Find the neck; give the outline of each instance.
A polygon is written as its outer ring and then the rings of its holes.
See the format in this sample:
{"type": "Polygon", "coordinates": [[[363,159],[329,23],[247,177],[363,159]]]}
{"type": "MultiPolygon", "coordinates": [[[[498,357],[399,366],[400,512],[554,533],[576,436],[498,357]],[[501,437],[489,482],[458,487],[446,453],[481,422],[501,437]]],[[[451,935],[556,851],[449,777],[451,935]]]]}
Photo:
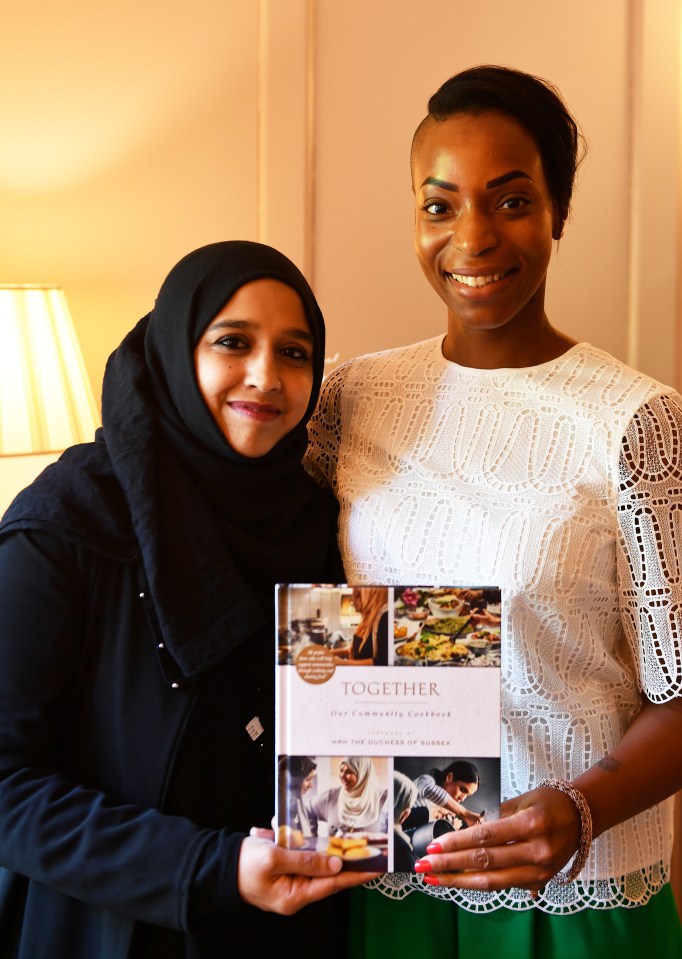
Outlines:
{"type": "Polygon", "coordinates": [[[445,358],[462,366],[482,369],[521,368],[537,366],[560,356],[578,342],[552,327],[544,315],[541,322],[526,330],[512,323],[494,330],[479,330],[463,327],[450,315],[447,334],[441,347],[445,358]]]}

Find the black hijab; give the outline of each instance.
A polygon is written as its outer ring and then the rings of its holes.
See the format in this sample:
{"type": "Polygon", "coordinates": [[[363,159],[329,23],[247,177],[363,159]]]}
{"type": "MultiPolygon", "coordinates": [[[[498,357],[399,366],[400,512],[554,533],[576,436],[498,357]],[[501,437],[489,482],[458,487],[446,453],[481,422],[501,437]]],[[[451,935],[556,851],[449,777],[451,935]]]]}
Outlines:
{"type": "Polygon", "coordinates": [[[291,261],[270,246],[248,241],[230,241],[207,245],[185,256],[166,277],[152,312],[139,321],[108,360],[103,383],[101,428],[92,443],[70,448],[12,503],[0,525],[0,535],[21,528],[46,528],[120,560],[141,558],[163,640],[184,676],[195,676],[252,635],[272,627],[275,582],[335,582],[344,579],[335,539],[336,504],[305,472],[301,464],[307,441],[307,424],[318,398],[324,367],[325,331],[323,317],[307,281],[291,261]],[[246,459],[230,447],[200,395],[194,371],[194,349],[207,325],[242,285],[268,276],[292,287],[301,298],[313,338],[313,385],[310,401],[302,421],[263,457],[246,459]]]}

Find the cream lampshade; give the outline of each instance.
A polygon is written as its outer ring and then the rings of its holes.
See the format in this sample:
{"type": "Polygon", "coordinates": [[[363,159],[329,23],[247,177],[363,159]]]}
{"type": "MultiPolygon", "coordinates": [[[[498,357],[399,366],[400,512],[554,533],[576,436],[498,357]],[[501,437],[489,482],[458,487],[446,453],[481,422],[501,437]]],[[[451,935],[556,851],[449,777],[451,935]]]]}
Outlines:
{"type": "Polygon", "coordinates": [[[2,285],[0,289],[0,456],[58,452],[75,443],[92,440],[100,420],[64,294],[60,287],[31,285],[2,285]]]}
{"type": "Polygon", "coordinates": [[[0,285],[0,516],[19,490],[30,483],[40,471],[70,445],[92,440],[99,423],[99,416],[63,291],[57,286],[22,285],[0,285]]]}

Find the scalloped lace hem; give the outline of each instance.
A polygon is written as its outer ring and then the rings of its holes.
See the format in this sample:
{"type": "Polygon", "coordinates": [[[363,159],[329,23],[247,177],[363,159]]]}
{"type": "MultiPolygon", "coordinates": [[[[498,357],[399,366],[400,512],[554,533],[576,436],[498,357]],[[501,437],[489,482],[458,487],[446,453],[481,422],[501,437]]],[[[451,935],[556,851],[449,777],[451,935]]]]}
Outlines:
{"type": "Polygon", "coordinates": [[[515,888],[489,892],[426,886],[420,877],[407,873],[389,873],[366,884],[367,888],[375,889],[389,898],[399,900],[416,891],[436,898],[450,900],[468,912],[485,913],[504,908],[520,911],[536,908],[551,914],[571,914],[587,909],[633,908],[643,905],[669,881],[669,871],[665,864],[661,862],[619,878],[596,880],[579,880],[566,886],[550,881],[535,901],[527,890],[515,888]]]}

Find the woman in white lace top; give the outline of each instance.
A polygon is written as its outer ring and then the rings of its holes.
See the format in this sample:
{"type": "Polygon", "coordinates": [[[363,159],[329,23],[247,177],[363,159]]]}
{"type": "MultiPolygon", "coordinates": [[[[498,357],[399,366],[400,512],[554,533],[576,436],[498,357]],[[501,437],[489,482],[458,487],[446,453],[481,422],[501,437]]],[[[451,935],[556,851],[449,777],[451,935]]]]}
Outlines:
{"type": "Polygon", "coordinates": [[[653,948],[658,957],[682,955],[682,933],[669,884],[673,795],[682,785],[682,403],[679,394],[587,343],[577,343],[550,325],[544,306],[546,275],[553,248],[566,223],[581,144],[578,128],[554,86],[526,74],[497,67],[478,67],[452,77],[433,95],[412,147],[417,254],[426,277],[447,308],[446,335],[349,361],[329,374],[311,431],[310,470],[333,489],[340,503],[340,542],[349,583],[496,584],[503,588],[502,818],[443,836],[409,874],[388,875],[357,894],[353,955],[372,957],[420,954],[502,956],[506,959],[581,959],[618,951],[619,959],[653,948]]]}

